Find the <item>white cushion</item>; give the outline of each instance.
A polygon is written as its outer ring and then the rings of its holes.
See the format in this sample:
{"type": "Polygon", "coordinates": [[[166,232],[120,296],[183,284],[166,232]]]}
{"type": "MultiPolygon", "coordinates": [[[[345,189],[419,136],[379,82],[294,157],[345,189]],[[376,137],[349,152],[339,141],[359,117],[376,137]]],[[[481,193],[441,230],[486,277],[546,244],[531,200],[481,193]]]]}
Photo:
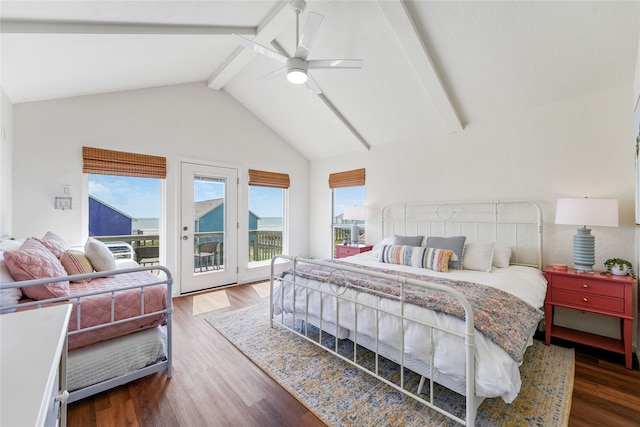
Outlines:
{"type": "Polygon", "coordinates": [[[465,245],[463,261],[463,269],[468,270],[475,270],[487,272],[491,272],[495,242],[476,242],[472,243],[466,243],[465,245]]]}
{"type": "Polygon", "coordinates": [[[90,237],[85,244],[84,250],[85,254],[89,259],[96,272],[115,270],[116,268],[116,264],[114,256],[107,246],[102,242],[96,239],[90,237]]]}
{"type": "Polygon", "coordinates": [[[512,252],[511,248],[509,246],[503,245],[496,243],[494,248],[493,257],[493,266],[499,268],[505,268],[509,266],[512,252]]]}

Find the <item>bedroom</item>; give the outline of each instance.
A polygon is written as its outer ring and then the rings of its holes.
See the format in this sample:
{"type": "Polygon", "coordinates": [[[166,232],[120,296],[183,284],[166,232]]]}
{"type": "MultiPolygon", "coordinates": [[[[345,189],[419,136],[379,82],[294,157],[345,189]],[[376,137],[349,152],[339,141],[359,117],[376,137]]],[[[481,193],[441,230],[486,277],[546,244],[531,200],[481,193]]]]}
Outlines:
{"type": "MultiPolygon", "coordinates": [[[[289,192],[289,254],[329,257],[328,225],[330,210],[329,173],[366,167],[367,205],[376,210],[393,201],[530,198],[544,208],[544,261],[570,263],[573,227],[553,225],[556,200],[561,197],[609,197],[620,199],[620,227],[597,229],[597,266],[610,256],[638,260],[634,211],[633,107],[638,95],[638,3],[629,3],[548,5],[550,12],[532,4],[513,4],[501,10],[496,4],[466,4],[458,13],[453,5],[431,4],[432,18],[424,24],[431,39],[429,48],[465,128],[450,134],[430,99],[410,70],[390,29],[383,37],[389,43],[380,48],[380,55],[400,60],[399,65],[360,82],[357,73],[381,67],[380,58],[352,47],[337,51],[344,37],[359,40],[359,34],[353,27],[331,40],[317,39],[318,57],[364,57],[366,66],[361,70],[314,73],[327,96],[373,146],[369,151],[317,100],[305,90],[293,91],[285,83],[253,84],[250,80],[273,69],[272,64],[258,58],[222,92],[208,88],[206,81],[215,67],[208,62],[209,74],[183,81],[168,79],[153,86],[115,86],[106,93],[61,95],[45,100],[13,101],[8,78],[12,76],[4,60],[12,45],[3,44],[1,210],[2,235],[40,235],[52,229],[77,244],[86,240],[84,209],[54,210],[53,200],[62,185],[70,185],[74,203],[86,199],[86,185],[80,172],[82,145],[165,156],[169,164],[165,190],[166,219],[164,264],[172,271],[179,272],[178,237],[179,163],[186,159],[203,159],[208,163],[237,166],[243,183],[249,168],[289,173],[292,182],[289,192]],[[445,15],[453,30],[468,27],[470,31],[446,45],[445,15]],[[280,121],[269,122],[269,109],[281,110],[280,121]],[[534,39],[518,39],[522,25],[534,39]],[[526,45],[496,43],[512,38],[526,45]],[[486,28],[502,28],[496,34],[486,28]],[[500,21],[513,23],[498,27],[500,21]],[[545,29],[535,25],[545,21],[545,29]]],[[[337,2],[309,2],[309,8],[325,15],[323,26],[346,26],[336,11],[337,2]]],[[[241,265],[238,281],[244,283],[264,278],[268,273],[241,265]]],[[[373,15],[366,2],[352,2],[350,13],[363,9],[364,19],[384,19],[379,10],[373,15]]],[[[82,61],[68,65],[67,71],[76,81],[87,74],[82,61]]],[[[286,32],[277,40],[290,51],[292,24],[288,11],[286,32]]],[[[51,64],[31,71],[29,84],[37,91],[42,71],[51,64]]],[[[116,79],[117,68],[95,78],[102,85],[116,79]]],[[[375,243],[377,228],[374,222],[367,226],[367,238],[375,243]]],[[[590,323],[615,332],[616,326],[604,320],[590,323]]],[[[246,188],[240,187],[240,206],[246,206],[246,188]]],[[[195,63],[205,54],[197,49],[195,63]]],[[[150,80],[148,69],[141,76],[150,80]]],[[[66,87],[53,81],[58,90],[66,87]]]]}

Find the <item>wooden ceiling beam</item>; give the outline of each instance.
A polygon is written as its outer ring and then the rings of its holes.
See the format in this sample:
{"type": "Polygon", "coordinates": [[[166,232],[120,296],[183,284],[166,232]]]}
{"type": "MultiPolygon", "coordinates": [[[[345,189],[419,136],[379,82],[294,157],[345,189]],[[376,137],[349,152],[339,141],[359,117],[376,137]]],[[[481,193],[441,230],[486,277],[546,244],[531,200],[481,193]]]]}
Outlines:
{"type": "Polygon", "coordinates": [[[462,131],[463,125],[426,47],[403,0],[384,0],[378,2],[390,25],[404,51],[407,58],[423,87],[432,101],[446,129],[451,133],[462,131]]]}
{"type": "MultiPolygon", "coordinates": [[[[268,46],[286,27],[294,22],[295,16],[287,2],[280,2],[278,5],[256,30],[253,40],[257,43],[268,46]]],[[[212,89],[219,90],[227,84],[231,79],[254,59],[257,53],[243,47],[238,46],[234,52],[229,58],[208,80],[208,87],[212,89]]]]}
{"type": "Polygon", "coordinates": [[[0,33],[7,34],[125,34],[187,35],[225,35],[238,34],[248,36],[256,35],[256,27],[236,26],[192,25],[166,24],[134,23],[103,22],[89,21],[59,21],[3,19],[0,23],[0,33]]]}

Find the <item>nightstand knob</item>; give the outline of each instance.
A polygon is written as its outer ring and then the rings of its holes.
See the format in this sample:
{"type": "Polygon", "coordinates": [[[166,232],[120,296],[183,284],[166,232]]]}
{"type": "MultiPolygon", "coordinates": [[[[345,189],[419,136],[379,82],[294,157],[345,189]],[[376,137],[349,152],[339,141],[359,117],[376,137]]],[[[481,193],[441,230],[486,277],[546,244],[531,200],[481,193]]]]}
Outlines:
{"type": "Polygon", "coordinates": [[[583,298],[583,302],[588,302],[588,298],[584,297],[583,298]]]}
{"type": "Polygon", "coordinates": [[[583,284],[582,287],[586,289],[587,287],[588,289],[588,284],[584,283],[586,284],[583,284]]]}

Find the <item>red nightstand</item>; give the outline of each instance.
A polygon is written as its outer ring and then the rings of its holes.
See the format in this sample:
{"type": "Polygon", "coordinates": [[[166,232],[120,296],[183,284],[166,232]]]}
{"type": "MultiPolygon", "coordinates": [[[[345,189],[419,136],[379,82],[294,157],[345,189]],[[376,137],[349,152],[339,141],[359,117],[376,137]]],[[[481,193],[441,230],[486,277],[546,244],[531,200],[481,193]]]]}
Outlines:
{"type": "Polygon", "coordinates": [[[372,250],[373,246],[371,245],[345,245],[337,244],[336,247],[336,253],[335,258],[342,258],[354,255],[372,250]]]}
{"type": "Polygon", "coordinates": [[[565,271],[556,270],[551,267],[545,267],[544,271],[548,284],[545,302],[545,316],[546,320],[545,343],[549,346],[551,337],[555,337],[611,351],[625,355],[625,365],[627,369],[632,369],[632,327],[633,319],[632,296],[633,286],[637,281],[630,276],[603,275],[599,272],[580,273],[572,269],[565,271]],[[616,317],[620,319],[621,327],[621,339],[619,340],[564,327],[553,325],[553,309],[557,306],[616,317]]]}

